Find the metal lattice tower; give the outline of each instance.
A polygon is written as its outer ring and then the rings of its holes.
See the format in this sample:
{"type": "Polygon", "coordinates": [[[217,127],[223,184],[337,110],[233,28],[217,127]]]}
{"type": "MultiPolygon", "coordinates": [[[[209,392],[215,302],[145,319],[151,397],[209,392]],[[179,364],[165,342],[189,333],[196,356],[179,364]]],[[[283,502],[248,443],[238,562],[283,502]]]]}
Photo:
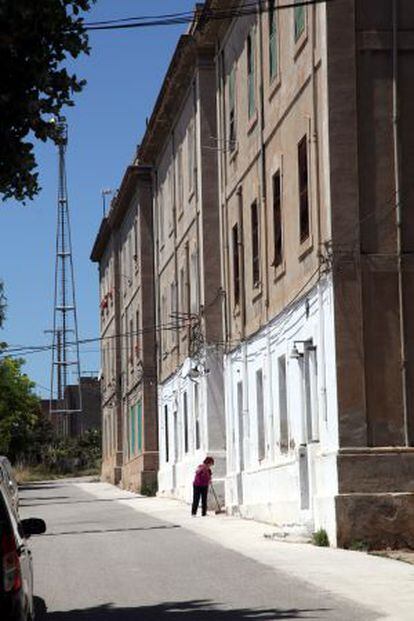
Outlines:
{"type": "Polygon", "coordinates": [[[72,254],[71,236],[65,159],[68,137],[66,119],[59,116],[56,122],[60,137],[58,145],[59,163],[59,178],[57,216],[55,272],[52,358],[51,379],[50,417],[58,417],[58,430],[63,435],[69,435],[71,415],[82,412],[79,346],[75,291],[75,284],[72,254]],[[70,392],[66,389],[69,385],[73,386],[70,392]]]}

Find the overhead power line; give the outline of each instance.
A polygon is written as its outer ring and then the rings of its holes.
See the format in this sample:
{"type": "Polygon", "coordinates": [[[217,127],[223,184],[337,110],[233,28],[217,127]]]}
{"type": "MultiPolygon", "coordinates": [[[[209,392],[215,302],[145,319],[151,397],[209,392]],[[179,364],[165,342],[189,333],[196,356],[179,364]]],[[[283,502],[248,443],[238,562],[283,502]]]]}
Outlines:
{"type": "MultiPolygon", "coordinates": [[[[188,24],[194,20],[195,14],[195,10],[186,12],[149,16],[139,16],[91,22],[85,22],[84,25],[86,31],[110,30],[114,30],[169,26],[188,24]]],[[[266,12],[282,10],[304,6],[321,4],[334,1],[332,0],[303,0],[296,2],[290,2],[282,4],[276,4],[270,7],[268,0],[263,0],[260,2],[250,2],[235,8],[229,9],[204,9],[201,13],[202,18],[208,20],[224,20],[253,15],[266,12]]]]}

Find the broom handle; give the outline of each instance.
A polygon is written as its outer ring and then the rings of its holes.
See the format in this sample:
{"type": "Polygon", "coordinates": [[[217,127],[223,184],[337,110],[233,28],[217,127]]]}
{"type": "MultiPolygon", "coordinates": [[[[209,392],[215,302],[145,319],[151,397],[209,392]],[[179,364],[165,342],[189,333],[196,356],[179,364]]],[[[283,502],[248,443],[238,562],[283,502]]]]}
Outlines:
{"type": "Polygon", "coordinates": [[[211,489],[213,493],[217,506],[217,507],[219,510],[221,509],[216,492],[215,491],[213,484],[211,482],[211,489]]]}

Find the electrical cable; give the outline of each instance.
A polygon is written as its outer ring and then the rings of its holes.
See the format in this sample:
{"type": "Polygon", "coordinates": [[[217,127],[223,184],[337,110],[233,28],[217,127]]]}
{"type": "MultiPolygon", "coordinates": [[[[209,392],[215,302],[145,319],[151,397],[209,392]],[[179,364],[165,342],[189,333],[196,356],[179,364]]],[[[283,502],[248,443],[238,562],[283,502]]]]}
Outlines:
{"type": "MultiPolygon", "coordinates": [[[[123,18],[116,20],[104,20],[100,22],[84,22],[85,31],[116,30],[179,25],[192,23],[195,16],[195,11],[184,13],[177,13],[168,15],[142,16],[123,18]]],[[[236,8],[228,9],[208,9],[204,8],[201,13],[200,18],[208,20],[225,20],[268,12],[319,4],[333,2],[333,0],[302,0],[298,2],[290,2],[286,4],[269,7],[267,0],[260,0],[259,2],[249,3],[236,8]]]]}

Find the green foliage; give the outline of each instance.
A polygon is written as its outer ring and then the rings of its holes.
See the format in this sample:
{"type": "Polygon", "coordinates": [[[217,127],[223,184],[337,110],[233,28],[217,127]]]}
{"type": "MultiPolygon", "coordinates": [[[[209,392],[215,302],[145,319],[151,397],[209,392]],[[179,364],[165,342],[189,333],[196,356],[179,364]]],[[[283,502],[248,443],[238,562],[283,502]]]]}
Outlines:
{"type": "Polygon", "coordinates": [[[0,454],[6,454],[12,462],[24,459],[32,459],[40,451],[43,444],[51,439],[51,429],[50,425],[41,412],[39,399],[34,393],[34,384],[21,369],[23,361],[6,357],[0,361],[0,454]]]}
{"type": "Polygon", "coordinates": [[[319,530],[313,533],[312,536],[312,543],[317,546],[322,547],[329,547],[330,545],[329,538],[327,533],[325,529],[319,529],[319,530]]]}
{"type": "Polygon", "coordinates": [[[85,432],[82,436],[76,437],[56,438],[51,442],[43,447],[42,462],[50,472],[63,474],[71,472],[75,473],[81,470],[89,469],[93,470],[98,468],[101,457],[101,451],[102,439],[100,430],[92,429],[85,432]]]}
{"type": "Polygon", "coordinates": [[[349,550],[365,552],[369,549],[369,545],[366,541],[360,540],[352,540],[348,547],[349,550]]]}
{"type": "Polygon", "coordinates": [[[151,497],[156,496],[157,490],[158,492],[158,487],[156,482],[151,483],[143,484],[141,488],[140,493],[145,496],[151,497]]]}
{"type": "Polygon", "coordinates": [[[89,53],[88,41],[80,11],[88,11],[95,0],[42,0],[38,2],[31,0],[0,1],[0,56],[3,69],[0,82],[0,192],[4,200],[11,198],[21,201],[33,198],[39,191],[37,166],[32,143],[33,138],[43,141],[51,140],[58,143],[59,134],[56,124],[50,123],[51,116],[59,116],[63,106],[73,106],[72,96],[83,89],[86,82],[69,73],[61,64],[69,57],[76,58],[82,53],[89,53]]]}

